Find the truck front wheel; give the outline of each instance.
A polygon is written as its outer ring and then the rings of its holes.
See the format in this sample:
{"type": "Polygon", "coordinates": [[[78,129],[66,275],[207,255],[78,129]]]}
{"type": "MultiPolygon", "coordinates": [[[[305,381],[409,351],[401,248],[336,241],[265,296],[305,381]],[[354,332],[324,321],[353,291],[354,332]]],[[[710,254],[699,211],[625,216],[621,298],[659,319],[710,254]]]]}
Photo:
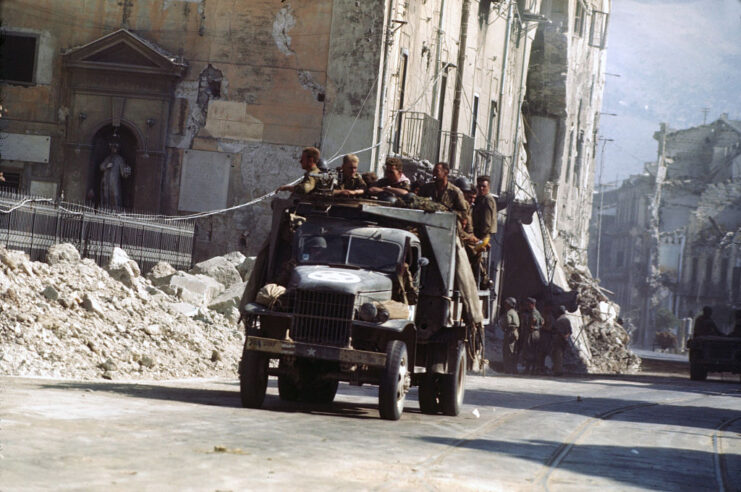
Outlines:
{"type": "Polygon", "coordinates": [[[259,408],[262,406],[266,393],[268,373],[268,364],[269,360],[266,354],[245,348],[243,352],[242,359],[240,366],[240,393],[242,406],[246,408],[259,408]]]}
{"type": "Polygon", "coordinates": [[[440,399],[440,404],[443,414],[451,416],[457,416],[460,412],[463,402],[465,389],[464,385],[465,381],[466,365],[466,349],[465,344],[459,344],[457,352],[457,358],[453,373],[441,375],[440,388],[441,392],[440,399]]]}
{"type": "Polygon", "coordinates": [[[385,369],[379,385],[379,411],[381,418],[389,420],[399,420],[404,408],[405,397],[410,385],[410,377],[407,350],[404,342],[397,340],[388,342],[386,354],[387,356],[385,369]]]}

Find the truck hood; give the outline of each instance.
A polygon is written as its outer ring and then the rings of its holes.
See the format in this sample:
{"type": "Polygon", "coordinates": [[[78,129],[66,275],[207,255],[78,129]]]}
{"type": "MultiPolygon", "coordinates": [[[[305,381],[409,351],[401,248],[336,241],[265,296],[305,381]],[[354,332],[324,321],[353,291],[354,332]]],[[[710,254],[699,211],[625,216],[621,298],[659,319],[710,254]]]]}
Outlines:
{"type": "Polygon", "coordinates": [[[359,294],[383,291],[391,292],[392,282],[388,275],[367,270],[332,267],[321,265],[301,265],[294,268],[289,284],[289,289],[301,289],[325,291],[355,295],[359,294]]]}

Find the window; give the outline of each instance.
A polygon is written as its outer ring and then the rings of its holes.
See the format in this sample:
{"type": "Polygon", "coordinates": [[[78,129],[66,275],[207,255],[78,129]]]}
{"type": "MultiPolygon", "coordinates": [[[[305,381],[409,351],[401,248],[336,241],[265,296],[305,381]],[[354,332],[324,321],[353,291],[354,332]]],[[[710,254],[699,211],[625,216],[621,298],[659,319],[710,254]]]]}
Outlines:
{"type": "Polygon", "coordinates": [[[693,284],[697,282],[698,269],[699,259],[695,256],[692,260],[691,274],[690,281],[693,284]]]}
{"type": "Polygon", "coordinates": [[[398,154],[400,150],[402,125],[402,112],[404,108],[405,98],[405,88],[407,76],[408,60],[408,53],[406,52],[402,54],[401,76],[399,100],[396,125],[396,131],[393,146],[393,151],[398,154]]]}
{"type": "Polygon", "coordinates": [[[705,281],[706,282],[710,283],[712,279],[713,263],[713,259],[714,258],[710,257],[706,260],[705,281]]]}
{"type": "Polygon", "coordinates": [[[607,29],[609,17],[609,13],[598,11],[594,11],[592,16],[589,40],[589,45],[598,48],[603,49],[606,47],[607,29]]]}
{"type": "Polygon", "coordinates": [[[473,105],[472,112],[472,119],[471,138],[475,138],[476,134],[477,120],[478,116],[479,102],[479,95],[474,95],[473,105]]]}
{"type": "Polygon", "coordinates": [[[0,35],[0,80],[7,82],[25,84],[31,84],[35,83],[35,72],[38,38],[34,35],[3,32],[0,35]]]}
{"type": "Polygon", "coordinates": [[[729,264],[729,260],[728,258],[724,258],[721,263],[720,278],[720,283],[722,287],[726,287],[726,285],[728,278],[729,264]]]}
{"type": "Polygon", "coordinates": [[[4,190],[19,191],[20,187],[20,173],[16,172],[11,172],[3,171],[2,173],[4,180],[0,181],[0,190],[4,190]]]}
{"type": "Polygon", "coordinates": [[[622,251],[618,251],[616,257],[616,267],[622,267],[624,264],[624,252],[622,251]]]}
{"type": "Polygon", "coordinates": [[[580,37],[582,37],[584,33],[584,28],[586,12],[581,0],[576,0],[576,8],[574,20],[574,34],[580,37]]]}

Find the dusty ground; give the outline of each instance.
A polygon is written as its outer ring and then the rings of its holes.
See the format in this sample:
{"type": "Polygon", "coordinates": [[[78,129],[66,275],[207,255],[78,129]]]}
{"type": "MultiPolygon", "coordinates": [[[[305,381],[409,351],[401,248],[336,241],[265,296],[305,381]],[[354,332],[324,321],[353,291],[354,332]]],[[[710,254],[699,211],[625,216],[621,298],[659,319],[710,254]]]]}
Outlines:
{"type": "Polygon", "coordinates": [[[281,402],[273,379],[263,410],[241,409],[236,380],[188,380],[142,383],[73,381],[15,378],[0,378],[0,439],[1,443],[0,480],[3,490],[288,490],[617,490],[737,490],[741,481],[741,391],[737,376],[716,377],[705,383],[690,382],[680,361],[661,361],[647,366],[650,373],[627,377],[607,376],[539,379],[521,376],[469,377],[464,410],[458,417],[420,415],[414,389],[408,397],[405,413],[398,423],[378,419],[375,388],[342,385],[334,405],[310,406],[281,402]]]}

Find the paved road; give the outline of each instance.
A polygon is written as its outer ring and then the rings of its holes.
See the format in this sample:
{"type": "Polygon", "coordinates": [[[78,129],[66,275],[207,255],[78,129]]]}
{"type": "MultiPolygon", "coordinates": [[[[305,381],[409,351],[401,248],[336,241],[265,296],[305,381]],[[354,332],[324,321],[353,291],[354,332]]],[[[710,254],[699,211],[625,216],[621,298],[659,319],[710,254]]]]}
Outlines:
{"type": "Polygon", "coordinates": [[[404,415],[398,423],[378,420],[375,388],[341,385],[336,403],[328,406],[304,406],[280,401],[272,380],[264,410],[240,409],[237,381],[182,381],[144,384],[0,378],[0,490],[287,490],[608,490],[738,490],[741,485],[741,388],[738,378],[692,383],[685,376],[651,376],[542,379],[523,377],[469,377],[464,410],[458,418],[424,415],[418,412],[415,389],[410,393],[404,415]]]}

